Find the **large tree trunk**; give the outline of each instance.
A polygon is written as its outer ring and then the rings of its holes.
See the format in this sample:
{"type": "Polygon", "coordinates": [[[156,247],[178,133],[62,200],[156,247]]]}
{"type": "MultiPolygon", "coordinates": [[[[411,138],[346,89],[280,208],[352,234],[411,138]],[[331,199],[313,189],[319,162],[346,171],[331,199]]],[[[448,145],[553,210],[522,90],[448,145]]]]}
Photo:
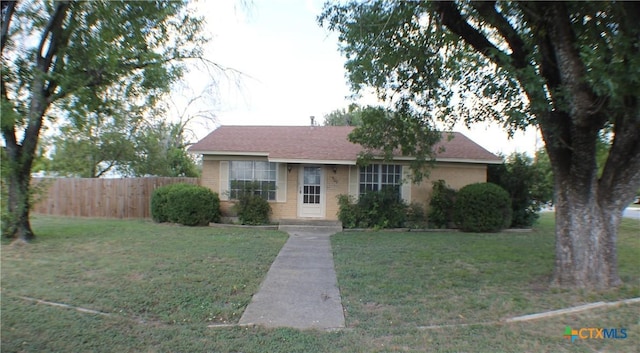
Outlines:
{"type": "Polygon", "coordinates": [[[8,219],[5,225],[6,227],[3,232],[7,237],[14,238],[27,242],[34,238],[34,234],[31,228],[29,219],[30,201],[29,189],[30,183],[30,173],[23,173],[18,170],[11,169],[7,178],[8,186],[8,219]]]}
{"type": "MultiPolygon", "coordinates": [[[[24,133],[20,142],[16,133],[17,122],[2,124],[1,128],[6,144],[8,171],[7,175],[8,199],[8,218],[4,224],[3,235],[13,238],[17,238],[23,241],[29,241],[35,237],[29,222],[31,170],[45,114],[52,102],[52,96],[58,87],[58,83],[50,78],[55,77],[51,71],[53,61],[59,57],[59,49],[65,46],[69,39],[68,33],[64,33],[65,19],[70,6],[70,1],[60,1],[55,4],[55,9],[48,20],[41,36],[35,60],[35,67],[29,84],[30,88],[29,107],[26,113],[24,133]]],[[[14,12],[15,2],[3,2],[2,50],[3,56],[8,34],[8,25],[14,12]]],[[[3,80],[1,86],[1,98],[4,105],[11,106],[11,98],[6,85],[3,80]]],[[[17,108],[13,107],[14,113],[22,114],[17,108]]]]}
{"type": "MultiPolygon", "coordinates": [[[[549,114],[542,109],[536,113],[554,173],[556,206],[556,261],[553,280],[553,284],[565,287],[602,289],[614,287],[621,284],[617,269],[617,232],[623,210],[631,201],[633,194],[640,184],[640,142],[638,135],[639,124],[637,91],[630,92],[625,97],[616,97],[610,92],[599,92],[586,82],[588,69],[576,45],[576,35],[571,24],[571,16],[566,3],[556,2],[550,4],[535,3],[540,13],[545,14],[542,24],[549,29],[537,39],[542,56],[540,71],[546,82],[546,87],[551,97],[549,114]],[[599,178],[596,144],[606,126],[612,126],[612,143],[602,174],[599,178]]],[[[535,96],[535,92],[528,92],[530,97],[535,96]]]]}
{"type": "Polygon", "coordinates": [[[617,286],[621,284],[617,269],[616,243],[618,226],[621,220],[622,210],[599,199],[598,194],[607,191],[595,189],[597,184],[594,179],[594,187],[589,190],[585,190],[579,186],[568,176],[556,176],[556,254],[554,274],[552,284],[558,286],[568,287],[604,289],[617,286]]]}
{"type": "MultiPolygon", "coordinates": [[[[3,128],[3,135],[7,144],[6,148],[8,169],[6,180],[8,188],[8,218],[4,223],[3,234],[7,237],[19,239],[26,242],[32,240],[35,236],[31,228],[29,220],[29,211],[31,206],[30,193],[31,169],[33,162],[44,115],[48,105],[43,94],[37,88],[33,90],[28,122],[21,145],[16,140],[14,132],[3,128]]],[[[35,78],[34,84],[41,83],[41,79],[35,78]]]]}

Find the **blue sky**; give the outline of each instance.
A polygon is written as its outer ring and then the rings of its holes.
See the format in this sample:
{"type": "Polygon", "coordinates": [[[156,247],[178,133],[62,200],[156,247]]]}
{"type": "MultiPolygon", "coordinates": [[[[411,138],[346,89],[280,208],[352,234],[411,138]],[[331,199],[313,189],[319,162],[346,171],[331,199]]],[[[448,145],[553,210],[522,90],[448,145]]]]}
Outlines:
{"type": "MultiPolygon", "coordinates": [[[[262,0],[246,1],[232,0],[210,1],[202,0],[192,5],[207,21],[206,33],[212,38],[205,52],[208,59],[243,73],[240,77],[221,75],[217,85],[215,111],[217,123],[224,125],[309,125],[309,116],[315,116],[317,122],[322,122],[324,115],[336,109],[348,106],[351,101],[347,98],[350,94],[343,67],[344,59],[338,51],[337,35],[319,26],[316,18],[321,11],[324,0],[262,0]]],[[[526,133],[519,133],[511,140],[507,139],[507,134],[497,126],[476,125],[470,130],[461,125],[455,128],[494,153],[510,153],[515,151],[532,153],[536,147],[536,134],[533,130],[526,133]]],[[[198,91],[210,81],[202,72],[195,71],[186,78],[186,84],[194,91],[198,91]]],[[[198,137],[202,137],[214,127],[210,126],[197,130],[198,137]]],[[[537,148],[543,144],[538,139],[537,148]]]]}

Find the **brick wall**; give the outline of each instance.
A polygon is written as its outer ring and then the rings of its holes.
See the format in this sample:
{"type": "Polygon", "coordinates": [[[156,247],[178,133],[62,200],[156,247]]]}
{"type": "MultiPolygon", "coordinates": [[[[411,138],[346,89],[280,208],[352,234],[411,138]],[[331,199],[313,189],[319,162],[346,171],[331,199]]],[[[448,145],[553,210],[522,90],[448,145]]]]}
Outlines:
{"type": "MultiPolygon", "coordinates": [[[[203,159],[202,174],[200,181],[201,185],[209,188],[216,193],[220,195],[220,161],[214,160],[203,159]]],[[[220,207],[222,216],[226,217],[233,216],[232,212],[229,208],[233,205],[229,202],[221,201],[220,207]]]]}
{"type": "Polygon", "coordinates": [[[325,168],[326,184],[326,207],[325,218],[331,220],[337,220],[338,205],[337,196],[341,194],[347,194],[348,190],[349,166],[344,166],[340,165],[335,167],[337,172],[333,173],[333,166],[328,166],[325,168]]]}
{"type": "Polygon", "coordinates": [[[276,221],[280,219],[293,219],[297,218],[297,195],[298,190],[297,186],[298,182],[298,174],[300,169],[298,165],[288,164],[286,170],[287,170],[286,181],[286,202],[270,202],[272,209],[272,214],[271,218],[276,221]]]}

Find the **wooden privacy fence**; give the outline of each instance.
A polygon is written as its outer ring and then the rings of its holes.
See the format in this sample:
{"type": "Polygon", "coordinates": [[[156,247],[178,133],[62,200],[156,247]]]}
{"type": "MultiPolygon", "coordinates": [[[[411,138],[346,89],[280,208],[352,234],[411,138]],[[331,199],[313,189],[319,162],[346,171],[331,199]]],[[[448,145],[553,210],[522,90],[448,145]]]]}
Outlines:
{"type": "Polygon", "coordinates": [[[65,216],[88,217],[121,218],[151,218],[150,205],[151,195],[156,188],[169,184],[180,183],[199,184],[199,178],[177,177],[146,177],[142,178],[118,178],[110,179],[88,178],[33,178],[34,185],[44,186],[44,192],[32,209],[32,213],[65,216]]]}

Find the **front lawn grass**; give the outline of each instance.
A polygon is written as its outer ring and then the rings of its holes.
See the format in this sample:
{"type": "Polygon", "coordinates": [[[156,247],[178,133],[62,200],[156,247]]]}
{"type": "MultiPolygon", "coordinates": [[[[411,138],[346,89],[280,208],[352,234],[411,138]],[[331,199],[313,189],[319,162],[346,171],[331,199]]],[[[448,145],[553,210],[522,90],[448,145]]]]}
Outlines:
{"type": "Polygon", "coordinates": [[[347,232],[333,237],[334,259],[348,326],[369,331],[384,329],[391,332],[410,332],[421,326],[423,331],[411,340],[389,335],[386,340],[396,343],[414,341],[408,348],[418,350],[419,345],[440,347],[443,351],[508,351],[572,351],[561,338],[566,325],[574,327],[624,327],[631,331],[628,340],[617,340],[582,342],[581,351],[587,346],[595,350],[616,351],[635,351],[640,340],[638,322],[640,304],[634,304],[619,308],[515,324],[504,324],[506,318],[555,310],[598,301],[613,301],[640,296],[640,228],[636,221],[625,219],[620,228],[618,243],[620,275],[626,284],[617,289],[601,292],[549,288],[554,262],[554,227],[553,214],[543,214],[535,230],[529,233],[494,233],[490,234],[452,233],[347,232]],[[440,328],[423,328],[430,326],[443,326],[440,328]]]}
{"type": "Polygon", "coordinates": [[[332,237],[336,267],[348,328],[337,332],[307,331],[245,327],[207,327],[211,324],[236,323],[287,237],[281,232],[244,229],[196,228],[156,224],[152,222],[38,217],[32,222],[39,237],[32,245],[19,246],[2,243],[1,352],[543,352],[636,352],[640,343],[639,304],[604,308],[575,314],[520,323],[503,323],[501,319],[596,301],[609,301],[640,296],[640,225],[634,220],[624,220],[619,232],[619,268],[626,285],[604,293],[550,289],[547,284],[553,265],[553,218],[544,214],[534,233],[465,234],[461,233],[402,233],[392,232],[342,233],[332,237]],[[627,327],[627,340],[581,340],[571,343],[562,337],[565,327],[627,327]],[[62,303],[108,313],[104,316],[28,301],[20,296],[62,303]],[[454,325],[432,328],[420,326],[454,325]]]}
{"type": "Polygon", "coordinates": [[[145,321],[158,321],[166,324],[179,322],[222,323],[236,322],[254,293],[286,239],[286,234],[278,232],[210,228],[206,227],[195,228],[153,223],[149,221],[79,219],[39,217],[32,224],[38,236],[33,244],[26,246],[2,246],[2,289],[5,295],[29,297],[111,313],[117,313],[145,321]]]}

